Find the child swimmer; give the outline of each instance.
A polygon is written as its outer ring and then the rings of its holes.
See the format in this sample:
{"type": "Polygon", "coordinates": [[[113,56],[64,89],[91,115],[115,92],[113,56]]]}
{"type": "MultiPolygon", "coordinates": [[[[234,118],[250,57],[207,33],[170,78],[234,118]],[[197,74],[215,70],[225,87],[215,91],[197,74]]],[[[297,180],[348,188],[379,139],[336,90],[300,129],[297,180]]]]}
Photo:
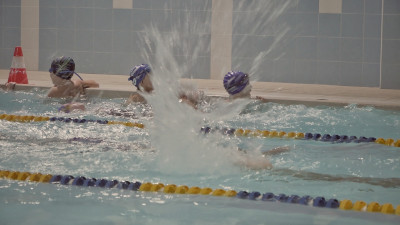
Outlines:
{"type": "MultiPolygon", "coordinates": [[[[82,94],[84,94],[85,88],[98,88],[99,84],[93,80],[83,80],[75,71],[75,63],[73,59],[69,57],[62,56],[53,60],[51,66],[49,70],[51,79],[54,85],[48,93],[48,97],[58,98],[67,97],[77,97],[82,94]],[[75,73],[81,80],[70,80],[75,73]]],[[[74,110],[85,110],[84,104],[76,102],[65,104],[60,107],[59,110],[68,113],[74,110]]]]}
{"type": "Polygon", "coordinates": [[[51,79],[54,85],[48,93],[48,97],[62,98],[63,97],[76,97],[83,94],[86,88],[98,88],[99,84],[93,80],[83,80],[75,71],[75,63],[73,59],[69,57],[61,57],[57,58],[52,61],[51,66],[49,70],[51,79]],[[75,73],[81,80],[72,80],[71,78],[75,73]]]}
{"type": "MultiPolygon", "coordinates": [[[[229,100],[233,101],[236,99],[251,98],[251,91],[252,87],[249,80],[249,75],[240,71],[229,71],[224,77],[223,81],[223,85],[225,89],[229,95],[229,100]]],[[[262,155],[256,154],[250,154],[243,150],[239,149],[238,153],[238,157],[235,163],[236,165],[243,166],[247,168],[256,170],[267,169],[272,169],[273,167],[269,160],[267,156],[277,155],[291,150],[288,146],[283,146],[281,147],[277,147],[273,149],[263,152],[262,155]]],[[[267,100],[261,97],[256,97],[260,101],[266,102],[267,100]]]]}
{"type": "Polygon", "coordinates": [[[137,91],[131,94],[126,103],[126,104],[135,103],[147,103],[146,99],[141,95],[141,91],[147,94],[153,93],[151,92],[155,89],[154,88],[150,79],[151,69],[149,65],[147,64],[143,64],[135,66],[131,70],[129,76],[128,81],[131,81],[133,85],[137,88],[137,91]],[[143,91],[140,89],[143,88],[143,91]]]}
{"type": "MultiPolygon", "coordinates": [[[[241,98],[251,98],[251,94],[252,86],[250,83],[249,79],[249,75],[240,71],[229,71],[224,77],[223,81],[223,85],[225,89],[229,95],[229,100],[233,100],[241,98]]],[[[256,99],[267,103],[267,99],[257,96],[256,95],[256,99]]]]}
{"type": "MultiPolygon", "coordinates": [[[[136,103],[147,103],[146,99],[145,99],[141,93],[150,94],[155,90],[151,81],[152,71],[148,64],[142,64],[136,66],[132,68],[130,72],[130,77],[127,79],[137,88],[137,92],[131,94],[125,104],[136,103]],[[143,90],[142,92],[141,87],[143,90]]],[[[192,90],[188,92],[189,91],[184,89],[182,86],[178,92],[179,103],[180,102],[186,103],[196,109],[199,100],[204,94],[192,90]]]]}

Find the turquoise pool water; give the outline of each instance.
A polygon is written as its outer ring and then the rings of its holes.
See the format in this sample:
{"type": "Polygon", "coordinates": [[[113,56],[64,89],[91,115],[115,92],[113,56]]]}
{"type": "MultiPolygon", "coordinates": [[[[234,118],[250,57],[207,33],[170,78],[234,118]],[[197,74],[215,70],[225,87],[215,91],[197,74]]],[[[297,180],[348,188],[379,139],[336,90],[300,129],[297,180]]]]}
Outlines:
{"type": "MultiPolygon", "coordinates": [[[[399,148],[373,143],[337,143],[286,138],[237,137],[214,132],[206,134],[200,133],[200,128],[206,126],[295,132],[346,135],[400,139],[400,112],[351,105],[344,107],[309,107],[302,105],[284,105],[273,103],[260,103],[252,101],[237,103],[215,102],[203,105],[204,114],[183,106],[177,106],[161,116],[156,115],[158,108],[140,105],[121,106],[125,99],[79,99],[86,104],[87,111],[83,112],[62,113],[57,110],[64,100],[44,100],[46,93],[39,89],[28,92],[0,92],[0,114],[28,115],[144,123],[145,129],[116,125],[107,125],[95,123],[68,123],[57,121],[22,123],[0,120],[0,170],[23,171],[100,178],[122,181],[133,181],[217,188],[229,190],[280,194],[332,198],[343,200],[390,203],[395,207],[400,204],[400,155],[399,148]],[[283,146],[291,150],[268,157],[274,168],[270,170],[254,170],[236,165],[238,147],[255,156],[274,148],[283,146]]],[[[295,204],[213,196],[166,194],[159,192],[146,192],[30,182],[1,179],[0,184],[0,217],[4,224],[189,224],[399,224],[399,216],[314,207],[295,204]]]]}

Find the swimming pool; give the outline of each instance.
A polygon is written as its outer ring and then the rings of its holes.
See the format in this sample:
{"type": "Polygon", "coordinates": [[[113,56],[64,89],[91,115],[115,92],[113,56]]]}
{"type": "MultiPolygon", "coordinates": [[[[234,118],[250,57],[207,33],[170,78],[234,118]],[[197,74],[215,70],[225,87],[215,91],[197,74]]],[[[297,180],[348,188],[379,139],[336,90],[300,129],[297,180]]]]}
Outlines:
{"type": "MultiPolygon", "coordinates": [[[[341,142],[305,140],[301,138],[286,138],[289,132],[299,133],[353,135],[397,140],[400,135],[400,112],[351,105],[344,107],[309,107],[302,105],[287,105],[249,101],[230,103],[218,101],[204,106],[205,113],[198,112],[184,105],[159,104],[122,106],[124,99],[107,99],[91,98],[83,99],[88,109],[84,112],[61,113],[56,110],[64,101],[45,99],[46,92],[39,88],[28,92],[1,92],[0,114],[41,116],[55,119],[39,122],[16,122],[0,119],[1,133],[1,170],[60,175],[84,176],[89,178],[157,184],[172,185],[194,187],[240,191],[280,194],[317,197],[332,199],[370,202],[389,203],[396,207],[400,203],[399,148],[373,142],[341,142]],[[290,151],[269,157],[274,168],[270,170],[251,170],[234,163],[238,147],[253,155],[281,146],[289,147],[290,151]],[[287,134],[283,138],[240,134],[239,130],[283,131],[287,134]],[[227,135],[220,132],[201,132],[201,127],[217,128],[234,128],[237,135],[227,135]],[[144,128],[97,122],[98,121],[118,121],[144,124],[144,128]],[[82,123],[71,121],[65,122],[68,118],[86,120],[82,123]]],[[[0,179],[1,205],[0,215],[3,224],[93,224],[97,223],[112,224],[266,224],[397,224],[400,220],[397,215],[315,207],[271,201],[241,199],[237,197],[218,197],[211,195],[176,194],[126,190],[115,188],[88,187],[0,179]]]]}

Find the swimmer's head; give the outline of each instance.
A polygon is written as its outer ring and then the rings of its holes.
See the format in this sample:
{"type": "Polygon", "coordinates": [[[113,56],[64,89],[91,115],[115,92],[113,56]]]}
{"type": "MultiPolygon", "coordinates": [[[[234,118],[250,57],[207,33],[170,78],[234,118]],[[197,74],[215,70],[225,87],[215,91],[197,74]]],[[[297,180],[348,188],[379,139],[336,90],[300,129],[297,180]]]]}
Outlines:
{"type": "Polygon", "coordinates": [[[138,88],[136,89],[140,89],[139,86],[142,81],[143,81],[147,74],[151,73],[151,69],[149,65],[147,64],[142,64],[132,68],[130,72],[130,76],[128,79],[128,80],[133,82],[131,83],[138,88]]]}
{"type": "Polygon", "coordinates": [[[56,76],[69,81],[74,74],[75,68],[75,64],[73,59],[69,57],[62,56],[53,60],[51,64],[51,69],[50,67],[49,72],[55,74],[56,76]]]}
{"type": "Polygon", "coordinates": [[[230,95],[234,95],[240,93],[249,83],[249,78],[248,74],[244,73],[240,71],[229,71],[224,77],[223,83],[224,87],[229,94],[230,95]]]}

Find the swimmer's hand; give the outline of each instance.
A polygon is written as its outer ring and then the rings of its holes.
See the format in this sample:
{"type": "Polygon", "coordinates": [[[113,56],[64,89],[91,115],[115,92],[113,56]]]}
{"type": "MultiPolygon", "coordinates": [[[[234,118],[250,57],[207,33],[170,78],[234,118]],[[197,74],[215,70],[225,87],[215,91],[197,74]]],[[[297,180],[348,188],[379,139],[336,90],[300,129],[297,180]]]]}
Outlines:
{"type": "Polygon", "coordinates": [[[256,96],[255,99],[260,101],[264,103],[268,102],[268,100],[267,99],[260,96],[256,96]]]}
{"type": "Polygon", "coordinates": [[[6,91],[14,90],[16,85],[16,82],[7,82],[6,84],[5,82],[6,91]]]}

